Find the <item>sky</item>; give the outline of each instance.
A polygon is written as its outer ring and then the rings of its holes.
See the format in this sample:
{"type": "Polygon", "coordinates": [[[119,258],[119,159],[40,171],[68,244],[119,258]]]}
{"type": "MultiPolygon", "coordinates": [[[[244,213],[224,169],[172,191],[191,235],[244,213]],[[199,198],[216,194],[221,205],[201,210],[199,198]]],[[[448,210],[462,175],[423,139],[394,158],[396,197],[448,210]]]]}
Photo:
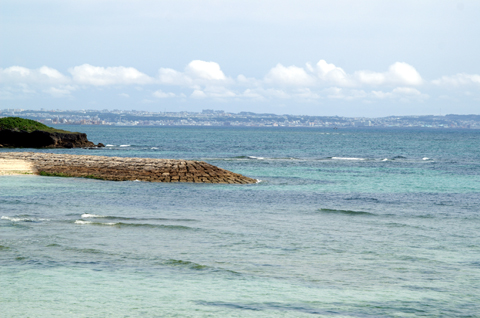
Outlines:
{"type": "Polygon", "coordinates": [[[1,0],[0,5],[0,110],[9,108],[78,110],[83,109],[105,109],[142,110],[159,112],[196,111],[212,109],[230,112],[250,111],[264,113],[330,116],[371,117],[411,115],[480,114],[480,1],[434,0],[337,0],[333,1],[313,0],[223,0],[1,0]]]}

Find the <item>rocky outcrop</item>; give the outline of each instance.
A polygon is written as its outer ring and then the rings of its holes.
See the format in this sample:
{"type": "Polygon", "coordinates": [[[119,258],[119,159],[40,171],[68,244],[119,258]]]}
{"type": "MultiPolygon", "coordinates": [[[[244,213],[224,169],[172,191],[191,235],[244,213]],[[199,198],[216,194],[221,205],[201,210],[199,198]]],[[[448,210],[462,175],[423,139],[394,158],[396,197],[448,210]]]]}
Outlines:
{"type": "Polygon", "coordinates": [[[101,144],[96,145],[87,139],[87,135],[83,133],[72,133],[50,132],[39,130],[33,131],[31,132],[8,129],[0,130],[0,147],[23,148],[59,148],[100,147],[104,146],[101,144]]]}
{"type": "Polygon", "coordinates": [[[15,160],[20,160],[27,163],[32,163],[32,173],[56,176],[82,177],[118,181],[134,180],[156,182],[184,182],[207,183],[249,184],[258,182],[257,180],[222,169],[202,161],[162,159],[110,157],[102,156],[72,155],[26,152],[0,152],[0,161],[15,160]]]}

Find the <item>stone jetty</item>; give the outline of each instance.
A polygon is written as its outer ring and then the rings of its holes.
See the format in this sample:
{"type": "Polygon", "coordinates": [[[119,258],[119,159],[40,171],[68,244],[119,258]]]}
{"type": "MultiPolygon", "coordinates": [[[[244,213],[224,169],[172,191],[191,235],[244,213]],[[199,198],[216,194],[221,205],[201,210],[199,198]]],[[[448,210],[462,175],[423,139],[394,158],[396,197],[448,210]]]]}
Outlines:
{"type": "Polygon", "coordinates": [[[165,159],[135,158],[114,157],[83,155],[75,155],[29,152],[0,152],[0,174],[10,174],[27,173],[57,176],[80,177],[117,181],[132,181],[136,180],[154,182],[181,182],[204,183],[245,184],[257,183],[257,180],[235,173],[217,167],[202,161],[165,159]]]}

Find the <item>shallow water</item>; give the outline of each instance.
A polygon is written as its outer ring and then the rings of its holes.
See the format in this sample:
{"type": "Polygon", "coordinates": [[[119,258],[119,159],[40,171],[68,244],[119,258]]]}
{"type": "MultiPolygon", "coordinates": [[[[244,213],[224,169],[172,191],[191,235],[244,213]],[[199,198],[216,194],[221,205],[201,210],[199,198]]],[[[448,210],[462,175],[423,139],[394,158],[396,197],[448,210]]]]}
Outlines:
{"type": "Polygon", "coordinates": [[[198,159],[263,181],[253,185],[172,184],[134,182],[113,182],[85,179],[26,176],[0,176],[0,300],[2,317],[51,317],[68,316],[91,317],[217,317],[308,317],[312,316],[359,317],[479,317],[480,304],[480,131],[403,130],[349,130],[233,128],[105,127],[73,126],[66,129],[85,131],[92,141],[112,145],[100,150],[71,149],[53,150],[58,153],[90,154],[140,157],[198,159]]]}

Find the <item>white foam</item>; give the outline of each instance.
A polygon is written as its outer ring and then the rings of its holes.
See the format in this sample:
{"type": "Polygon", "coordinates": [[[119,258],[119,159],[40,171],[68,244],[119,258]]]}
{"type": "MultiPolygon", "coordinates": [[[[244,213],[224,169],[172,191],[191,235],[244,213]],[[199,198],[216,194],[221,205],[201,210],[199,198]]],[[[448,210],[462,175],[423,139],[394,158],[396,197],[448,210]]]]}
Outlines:
{"type": "Polygon", "coordinates": [[[32,220],[28,218],[11,217],[7,216],[2,216],[1,219],[6,220],[12,221],[13,222],[30,221],[32,220]]]}
{"type": "Polygon", "coordinates": [[[256,183],[259,183],[263,181],[259,179],[256,179],[256,183]]]}
{"type": "Polygon", "coordinates": [[[132,145],[120,145],[120,147],[130,147],[132,145]]]}
{"type": "Polygon", "coordinates": [[[389,159],[385,158],[383,159],[381,160],[383,161],[389,161],[389,159]]]}
{"type": "Polygon", "coordinates": [[[32,218],[20,217],[16,217],[2,216],[0,219],[7,220],[14,222],[23,222],[21,221],[30,222],[46,221],[50,221],[50,219],[38,218],[32,218]]]}
{"type": "Polygon", "coordinates": [[[361,158],[349,157],[333,157],[330,159],[335,160],[366,160],[365,158],[361,158]]]}
{"type": "Polygon", "coordinates": [[[156,147],[151,147],[151,150],[158,150],[160,148],[156,147]]]}
{"type": "Polygon", "coordinates": [[[104,147],[115,147],[115,145],[108,144],[104,147]]]}
{"type": "Polygon", "coordinates": [[[421,159],[426,161],[427,160],[433,160],[427,157],[423,157],[425,158],[423,158],[421,159]]]}
{"type": "Polygon", "coordinates": [[[84,213],[86,214],[82,214],[81,217],[82,218],[101,218],[104,216],[94,214],[84,213]]]}
{"type": "Polygon", "coordinates": [[[262,160],[265,158],[263,157],[249,156],[248,157],[249,159],[253,159],[262,160]]]}
{"type": "Polygon", "coordinates": [[[83,224],[81,225],[85,224],[89,224],[93,223],[91,221],[77,220],[73,223],[78,224],[83,224]]]}

